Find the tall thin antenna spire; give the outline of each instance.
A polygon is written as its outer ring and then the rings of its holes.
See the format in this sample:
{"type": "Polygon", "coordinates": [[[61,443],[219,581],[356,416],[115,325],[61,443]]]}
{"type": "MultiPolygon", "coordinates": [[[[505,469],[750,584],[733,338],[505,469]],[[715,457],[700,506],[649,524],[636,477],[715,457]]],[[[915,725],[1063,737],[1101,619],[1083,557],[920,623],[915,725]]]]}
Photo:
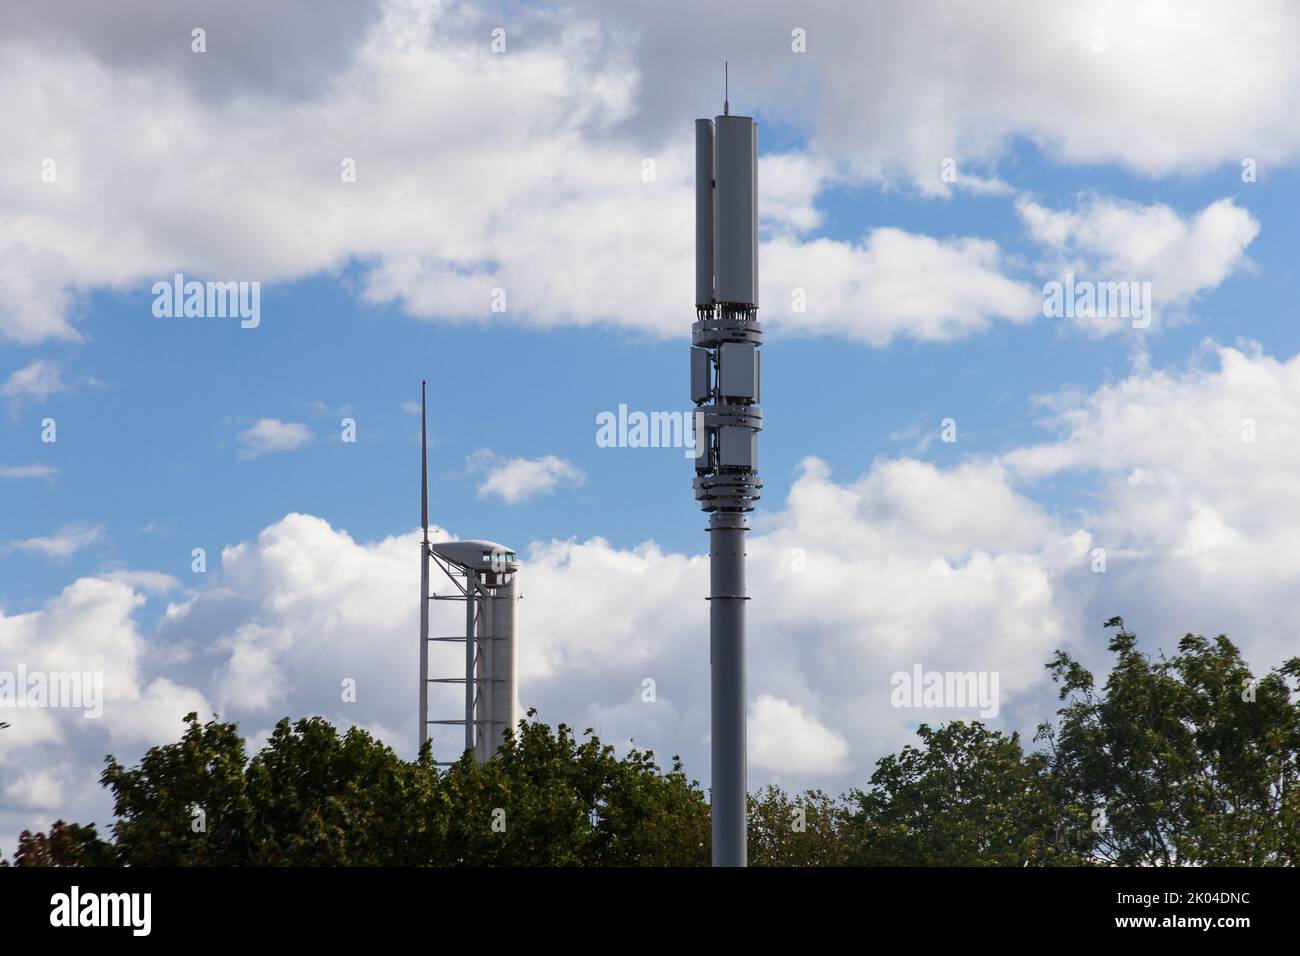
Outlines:
{"type": "Polygon", "coordinates": [[[428,738],[428,658],[429,636],[429,594],[430,554],[428,528],[427,436],[425,399],[426,381],[422,379],[421,416],[422,462],[421,481],[422,521],[420,619],[419,678],[419,721],[418,738],[421,749],[428,738]]]}
{"type": "Polygon", "coordinates": [[[724,61],[724,115],[729,115],[729,65],[728,61],[724,61]]]}
{"type": "Polygon", "coordinates": [[[426,547],[428,543],[428,496],[427,473],[427,446],[426,401],[425,397],[426,387],[426,380],[422,380],[421,420],[422,428],[422,476],[421,480],[422,502],[422,519],[423,539],[426,547]]]}

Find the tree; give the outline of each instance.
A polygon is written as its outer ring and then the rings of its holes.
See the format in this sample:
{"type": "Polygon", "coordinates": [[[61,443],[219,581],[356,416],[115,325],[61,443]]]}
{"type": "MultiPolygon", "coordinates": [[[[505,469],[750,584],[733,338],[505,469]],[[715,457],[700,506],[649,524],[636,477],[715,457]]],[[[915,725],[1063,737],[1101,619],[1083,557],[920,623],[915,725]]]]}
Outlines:
{"type": "MultiPolygon", "coordinates": [[[[1026,755],[1018,738],[966,721],[918,728],[918,743],[879,760],[867,786],[837,800],[818,789],[790,795],[773,785],[749,797],[749,858],[754,866],[901,865],[1203,864],[1296,865],[1300,860],[1300,699],[1300,657],[1256,680],[1230,640],[1186,635],[1173,659],[1146,657],[1119,618],[1112,618],[1114,665],[1100,691],[1092,674],[1062,650],[1047,665],[1063,702],[1056,727],[1045,723],[1037,731],[1045,749],[1026,755]]],[[[538,723],[530,710],[486,764],[467,754],[444,771],[434,764],[428,744],[409,762],[358,727],[341,733],[322,717],[280,722],[251,760],[235,724],[187,715],[181,740],[151,749],[130,769],[109,755],[101,781],[115,796],[111,842],[100,838],[94,826],[56,822],[47,833],[23,832],[13,862],[22,866],[157,865],[707,866],[710,855],[710,814],[704,793],[675,756],[666,772],[649,752],[632,747],[622,756],[592,732],[538,723]]]]}
{"type": "Polygon", "coordinates": [[[1060,727],[1040,726],[1056,787],[1098,821],[1090,849],[1098,859],[1123,865],[1296,865],[1300,860],[1300,702],[1293,703],[1290,681],[1300,678],[1300,658],[1294,658],[1257,680],[1226,635],[1211,640],[1190,634],[1180,640],[1176,657],[1153,660],[1136,649],[1136,638],[1117,616],[1104,625],[1117,631],[1108,644],[1117,659],[1103,689],[1097,691],[1093,675],[1065,652],[1058,651],[1049,668],[1066,706],[1059,710],[1060,727]]]}
{"type": "Polygon", "coordinates": [[[541,723],[522,719],[515,732],[510,732],[492,760],[480,766],[467,754],[441,778],[451,812],[448,823],[448,862],[467,865],[547,865],[552,866],[703,865],[709,855],[709,812],[698,784],[687,779],[676,756],[670,772],[662,773],[651,752],[632,749],[621,759],[588,728],[580,742],[564,723],[554,730],[541,723]]]}
{"type": "Polygon", "coordinates": [[[221,723],[216,717],[202,726],[193,711],[184,718],[187,728],[180,742],[150,748],[136,769],[127,769],[109,755],[100,782],[114,792],[114,812],[118,818],[113,827],[114,841],[122,861],[130,865],[235,866],[253,863],[252,829],[255,813],[246,791],[244,742],[234,723],[221,723]]]}
{"type": "Polygon", "coordinates": [[[100,839],[93,824],[82,826],[58,820],[50,827],[49,833],[24,831],[20,834],[13,864],[19,867],[68,867],[112,865],[115,861],[115,851],[111,844],[100,839]]]}
{"type": "Polygon", "coordinates": [[[848,801],[856,806],[849,816],[851,843],[848,860],[855,865],[1034,865],[1077,862],[1082,859],[1069,838],[1073,828],[1060,826],[1069,811],[1055,803],[1043,758],[1024,755],[1017,734],[1004,735],[981,724],[956,721],[935,729],[923,723],[917,730],[922,746],[906,745],[900,753],[879,759],[868,790],[851,790],[848,801]]]}
{"type": "Polygon", "coordinates": [[[650,752],[633,749],[621,758],[589,730],[579,742],[569,728],[522,720],[491,761],[479,766],[468,753],[443,773],[433,764],[427,744],[415,761],[404,760],[358,727],[341,734],[324,719],[280,720],[265,746],[249,761],[236,725],[214,719],[203,725],[191,712],[181,741],[148,750],[138,767],[128,769],[109,756],[102,780],[115,797],[114,852],[127,865],[690,865],[708,862],[709,810],[698,784],[686,778],[676,757],[669,772],[661,771],[650,752]]]}
{"type": "Polygon", "coordinates": [[[287,718],[280,720],[264,748],[251,760],[245,775],[245,795],[253,812],[247,836],[253,862],[262,865],[403,865],[419,862],[419,852],[429,852],[428,832],[420,827],[417,841],[409,842],[414,818],[428,819],[427,790],[420,789],[419,777],[433,774],[428,764],[412,764],[356,726],[341,735],[327,720],[316,717],[291,723],[287,718]]]}
{"type": "Polygon", "coordinates": [[[810,790],[792,797],[776,786],[770,785],[757,793],[750,795],[748,805],[748,861],[751,866],[839,866],[848,863],[847,811],[837,800],[820,790],[810,790]]]}

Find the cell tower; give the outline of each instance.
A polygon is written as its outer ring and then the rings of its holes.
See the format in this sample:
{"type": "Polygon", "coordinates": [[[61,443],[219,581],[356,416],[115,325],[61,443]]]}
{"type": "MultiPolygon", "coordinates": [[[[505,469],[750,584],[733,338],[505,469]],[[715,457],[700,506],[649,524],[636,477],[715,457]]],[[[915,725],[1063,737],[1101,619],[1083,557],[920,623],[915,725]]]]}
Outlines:
{"type": "MultiPolygon", "coordinates": [[[[420,746],[428,739],[429,725],[464,725],[464,749],[472,752],[479,764],[487,761],[501,744],[505,734],[515,724],[517,709],[517,558],[514,551],[495,542],[474,540],[431,543],[428,535],[427,446],[424,386],[422,381],[422,510],[419,723],[420,746]],[[464,601],[466,609],[464,634],[429,636],[429,601],[464,601]],[[464,684],[464,717],[429,720],[429,684],[464,684]],[[429,678],[429,646],[433,644],[465,644],[464,676],[429,678]],[[430,561],[437,565],[456,588],[455,594],[430,594],[430,561]]],[[[437,761],[444,766],[455,761],[437,761]]]]}
{"type": "Polygon", "coordinates": [[[696,320],[692,326],[691,396],[696,408],[695,497],[710,516],[710,651],[711,673],[712,856],[713,866],[747,865],[746,817],[745,552],[746,513],[752,511],[763,487],[757,473],[757,433],[761,430],[758,301],[757,227],[757,125],[751,117],[729,115],[729,102],[724,99],[724,115],[696,121],[696,320]]]}

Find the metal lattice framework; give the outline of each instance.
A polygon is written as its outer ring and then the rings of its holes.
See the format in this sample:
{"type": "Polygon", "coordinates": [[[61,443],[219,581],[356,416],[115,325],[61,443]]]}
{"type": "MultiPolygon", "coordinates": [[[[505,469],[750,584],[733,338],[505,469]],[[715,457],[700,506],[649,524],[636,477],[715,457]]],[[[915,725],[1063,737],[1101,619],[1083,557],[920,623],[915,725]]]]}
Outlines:
{"type": "MultiPolygon", "coordinates": [[[[505,731],[514,724],[517,573],[518,565],[514,551],[489,541],[462,541],[430,543],[428,527],[427,456],[424,383],[422,381],[422,512],[419,682],[419,740],[422,748],[429,737],[429,726],[464,726],[464,747],[481,763],[492,757],[505,731]],[[429,636],[430,601],[460,601],[465,603],[465,628],[462,634],[429,636]],[[429,719],[429,685],[464,684],[464,711],[460,718],[429,719]],[[429,645],[457,643],[465,644],[463,675],[429,677],[429,645]],[[430,563],[437,566],[456,589],[451,594],[430,592],[430,563]]],[[[435,761],[442,766],[455,761],[435,761]]]]}
{"type": "MultiPolygon", "coordinates": [[[[464,676],[434,677],[426,677],[426,684],[459,684],[465,686],[464,717],[429,719],[426,702],[421,725],[463,726],[465,730],[464,746],[481,762],[489,758],[499,742],[497,724],[510,724],[514,720],[502,721],[493,716],[498,712],[498,694],[514,695],[513,679],[498,673],[496,657],[514,640],[513,635],[498,634],[490,624],[494,608],[504,599],[503,592],[514,594],[514,571],[482,571],[460,564],[440,554],[436,545],[431,545],[426,553],[456,589],[456,594],[428,594],[429,601],[461,601],[466,605],[464,634],[426,637],[425,643],[465,644],[464,676]]],[[[457,542],[478,546],[479,542],[457,542]]],[[[445,765],[453,761],[437,761],[445,765]]]]}

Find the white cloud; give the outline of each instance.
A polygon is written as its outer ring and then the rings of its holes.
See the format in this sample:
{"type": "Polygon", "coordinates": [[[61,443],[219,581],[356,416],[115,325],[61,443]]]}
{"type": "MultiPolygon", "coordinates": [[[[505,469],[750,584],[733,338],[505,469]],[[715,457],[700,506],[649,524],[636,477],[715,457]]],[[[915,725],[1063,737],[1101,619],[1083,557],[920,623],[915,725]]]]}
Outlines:
{"type": "MultiPolygon", "coordinates": [[[[750,540],[750,698],[757,703],[755,784],[779,761],[781,771],[858,781],[874,755],[907,739],[919,714],[889,707],[889,674],[920,660],[937,669],[999,669],[1004,693],[1022,703],[1040,691],[1042,661],[1070,632],[1083,590],[1070,577],[1086,577],[1085,538],[1063,531],[1042,510],[1008,486],[1006,472],[991,463],[948,471],[905,459],[881,464],[855,482],[836,484],[821,463],[809,460],[784,510],[769,514],[750,540]],[[791,714],[793,707],[816,745],[795,759],[773,725],[791,714]],[[979,621],[981,626],[954,642],[953,621],[979,621]],[[793,549],[802,548],[806,570],[792,571],[793,549]]],[[[393,744],[408,752],[415,741],[413,656],[418,578],[415,532],[364,544],[316,517],[291,515],[222,553],[223,580],[170,610],[152,641],[190,664],[172,679],[210,690],[223,715],[262,722],[283,714],[321,713],[331,719],[394,728],[393,744]],[[344,678],[357,681],[357,704],[339,703],[344,678]]],[[[652,747],[662,758],[680,752],[692,773],[707,776],[707,556],[670,553],[650,542],[625,550],[598,539],[537,541],[527,550],[521,580],[520,704],[539,707],[542,720],[597,727],[604,738],[652,747]],[[640,698],[645,678],[657,681],[655,703],[640,698]]],[[[463,624],[459,608],[436,604],[431,629],[435,634],[454,634],[463,624]]],[[[433,718],[459,711],[458,688],[434,688],[433,718]]],[[[430,676],[456,676],[464,661],[434,652],[430,676]]]]}
{"type": "Polygon", "coordinates": [[[764,154],[760,151],[758,176],[761,187],[760,213],[762,217],[761,227],[792,234],[803,233],[821,226],[822,216],[814,204],[818,194],[831,178],[832,166],[823,158],[796,152],[764,154]]]}
{"type": "Polygon", "coordinates": [[[13,782],[3,788],[5,797],[14,807],[28,809],[46,809],[58,812],[64,797],[64,784],[62,775],[50,769],[42,769],[18,776],[13,782]]]}
{"type": "Polygon", "coordinates": [[[78,710],[19,710],[4,717],[14,726],[5,733],[6,754],[12,745],[33,746],[52,739],[98,740],[97,733],[106,729],[114,739],[131,742],[163,740],[178,723],[184,711],[168,715],[161,724],[141,720],[151,703],[171,694],[206,710],[201,695],[161,677],[144,684],[142,677],[149,649],[132,618],[145,599],[121,580],[85,578],[76,580],[38,611],[8,616],[0,614],[0,648],[7,662],[20,662],[29,671],[95,673],[103,674],[103,717],[89,720],[78,710]],[[25,734],[27,724],[49,720],[57,732],[39,734],[33,739],[25,734]]]}
{"type": "Polygon", "coordinates": [[[162,572],[143,570],[119,570],[105,573],[101,577],[105,580],[119,582],[152,594],[165,594],[180,587],[180,582],[174,577],[162,572]]]}
{"type": "Polygon", "coordinates": [[[66,558],[100,539],[103,533],[102,526],[83,523],[67,524],[51,535],[36,537],[10,542],[12,548],[53,558],[66,558]]]}
{"type": "Polygon", "coordinates": [[[732,113],[749,113],[756,109],[809,136],[820,154],[834,157],[846,173],[888,184],[901,180],[937,196],[950,190],[940,175],[945,158],[957,160],[958,189],[971,177],[987,180],[1016,139],[1031,141],[1048,160],[1069,164],[1115,163],[1149,176],[1198,172],[1222,165],[1235,175],[1243,158],[1255,157],[1262,170],[1294,162],[1300,150],[1300,106],[1291,92],[1300,85],[1300,64],[1292,53],[1300,40],[1300,25],[1286,0],[1266,0],[1241,7],[1203,0],[1133,4],[1117,0],[1085,0],[1064,4],[996,0],[975,5],[952,0],[917,5],[813,3],[801,5],[796,17],[782,0],[749,0],[742,15],[701,17],[690,0],[665,0],[652,6],[576,0],[577,8],[632,36],[638,64],[653,81],[641,85],[638,127],[672,128],[681,121],[682,103],[699,103],[700,91],[718,89],[717,50],[729,51],[732,113]],[[794,27],[806,30],[807,54],[792,53],[789,38],[794,27]]]}
{"type": "Polygon", "coordinates": [[[849,753],[849,747],[842,735],[824,726],[795,705],[770,695],[760,695],[750,706],[748,716],[748,751],[751,765],[781,774],[817,774],[832,775],[842,770],[849,753]]]}
{"type": "Polygon", "coordinates": [[[68,0],[64,3],[13,9],[5,36],[40,44],[54,40],[90,54],[113,69],[130,68],[170,77],[196,90],[205,99],[252,95],[300,96],[317,90],[364,37],[377,14],[377,5],[346,0],[316,0],[268,5],[257,0],[231,0],[215,6],[203,0],[173,0],[161,8],[148,0],[120,0],[109,9],[94,0],[68,0]],[[195,69],[189,31],[198,23],[222,42],[210,44],[200,69],[195,69]],[[141,62],[141,49],[152,51],[147,62],[141,62]]]}
{"type": "MultiPolygon", "coordinates": [[[[391,538],[368,545],[360,544],[319,518],[294,514],[265,529],[256,540],[225,548],[222,553],[223,588],[201,592],[170,616],[164,631],[169,640],[199,647],[215,646],[220,652],[212,658],[215,698],[224,711],[295,713],[321,712],[335,719],[363,719],[339,705],[340,682],[346,677],[357,679],[359,699],[373,705],[404,680],[414,687],[411,661],[399,648],[419,642],[411,640],[411,594],[418,590],[418,563],[412,559],[412,538],[391,538]],[[303,658],[310,647],[318,655],[314,663],[303,658]]],[[[382,705],[377,712],[389,718],[406,710],[382,705]]]]}
{"type": "Polygon", "coordinates": [[[0,479],[51,478],[59,473],[57,467],[41,464],[18,466],[0,466],[0,479]]]}
{"type": "Polygon", "coordinates": [[[38,401],[43,401],[51,395],[64,391],[66,387],[62,379],[61,369],[58,363],[41,359],[13,372],[0,387],[0,397],[13,401],[27,399],[38,401]]]}
{"type": "MultiPolygon", "coordinates": [[[[903,336],[939,342],[1036,315],[1027,287],[1008,272],[997,244],[977,237],[939,239],[883,227],[854,243],[819,237],[819,193],[830,183],[903,179],[940,194],[943,159],[958,160],[958,188],[1005,193],[994,167],[1009,141],[1022,135],[1064,161],[1120,162],[1151,173],[1196,169],[1248,155],[1273,164],[1292,160],[1300,143],[1293,99],[1295,26],[1279,7],[1261,6],[1247,18],[1213,5],[1169,23],[1113,5],[972,8],[935,3],[907,14],[874,4],[847,12],[814,6],[801,15],[814,55],[773,56],[772,38],[789,36],[789,13],[781,4],[748,4],[745,17],[704,23],[684,4],[511,12],[509,55],[494,55],[482,38],[501,16],[452,2],[392,0],[342,34],[322,26],[333,64],[283,75],[233,63],[262,63],[256,37],[227,36],[208,79],[197,79],[165,45],[149,71],[124,67],[125,47],[55,18],[80,43],[49,44],[50,22],[19,27],[0,49],[0,79],[11,92],[13,154],[30,158],[0,175],[0,333],[21,341],[79,337],[67,311],[79,295],[100,287],[138,292],[178,271],[232,280],[287,281],[357,262],[363,300],[395,304],[420,318],[549,326],[615,324],[656,335],[680,334],[693,268],[692,128],[682,106],[711,85],[722,22],[731,35],[735,99],[808,136],[805,147],[762,154],[764,308],[771,325],[883,344],[903,336]],[[58,180],[42,183],[38,170],[57,141],[58,180]],[[1096,23],[1107,30],[1107,53],[1090,49],[1096,23]],[[808,311],[791,311],[793,288],[808,290],[808,311]],[[357,161],[356,183],[339,178],[343,157],[357,161]],[[654,182],[641,179],[646,158],[656,162],[654,182]]],[[[1191,237],[1209,256],[1197,271],[1212,270],[1214,250],[1200,234],[1191,237]]],[[[1203,227],[1238,229],[1220,210],[1203,227]]],[[[295,23],[302,10],[289,3],[283,16],[295,23]]],[[[1223,255],[1242,237],[1229,230],[1223,255]]]]}
{"type": "MultiPolygon", "coordinates": [[[[1000,456],[943,467],[909,458],[881,459],[859,477],[837,482],[818,459],[806,460],[784,506],[761,511],[748,542],[751,786],[794,776],[836,790],[863,783],[877,757],[910,741],[916,724],[971,716],[968,712],[892,707],[890,674],[913,669],[997,672],[1001,689],[996,727],[1029,730],[1056,706],[1043,666],[1055,648],[1069,648],[1094,667],[1107,665],[1099,622],[1120,612],[1150,648],[1171,648],[1185,630],[1232,635],[1258,670],[1292,656],[1300,612],[1288,610],[1300,581],[1300,478],[1300,405],[1300,356],[1283,361],[1238,349],[1218,348],[1207,365],[1174,372],[1144,370],[1092,393],[1062,393],[1046,401],[1059,436],[1000,456]],[[1095,506],[1069,521],[1029,497],[1038,486],[1068,472],[1099,482],[1095,506]],[[1107,549],[1107,573],[1093,573],[1095,547],[1107,549]],[[1241,441],[1246,417],[1255,420],[1255,442],[1241,441]]],[[[0,617],[0,658],[52,669],[104,669],[107,700],[102,732],[55,712],[22,712],[0,749],[0,787],[18,786],[16,776],[71,762],[79,774],[95,774],[105,732],[130,757],[134,742],[179,731],[178,717],[210,700],[254,735],[278,716],[320,713],[335,722],[385,728],[386,740],[409,755],[415,741],[417,533],[361,543],[318,517],[290,515],[222,553],[222,578],[171,607],[146,643],[132,619],[144,598],[131,585],[168,583],[140,577],[78,580],[40,611],[0,617]],[[357,703],[341,702],[342,680],[356,680],[357,703]]],[[[596,539],[538,541],[522,551],[519,665],[521,707],[538,706],[542,720],[596,727],[604,739],[684,756],[689,772],[708,778],[708,557],[667,551],[650,541],[629,549],[596,539]],[[654,703],[640,697],[646,678],[656,681],[654,703]]],[[[453,634],[462,626],[461,609],[437,603],[432,633],[453,634]]],[[[433,718],[459,713],[459,687],[434,689],[433,718]]],[[[431,676],[457,676],[463,660],[434,654],[431,676]]],[[[31,817],[17,809],[0,820],[15,831],[31,817]]],[[[455,751],[454,733],[434,738],[441,754],[455,751]]]]}
{"type": "Polygon", "coordinates": [[[860,245],[822,239],[799,243],[783,237],[763,244],[762,287],[763,310],[781,330],[814,334],[833,334],[880,346],[900,337],[942,342],[984,330],[997,320],[1026,324],[1041,313],[1041,297],[1033,287],[1003,274],[1003,256],[996,243],[969,238],[942,241],[890,228],[879,228],[870,233],[860,245]],[[796,290],[803,290],[805,311],[794,311],[796,290]]]}
{"type": "Polygon", "coordinates": [[[109,803],[96,783],[107,747],[120,748],[119,755],[134,761],[147,746],[178,738],[182,729],[180,719],[187,710],[211,711],[201,692],[165,677],[148,675],[161,664],[156,645],[142,636],[133,617],[146,600],[121,576],[115,579],[79,578],[33,612],[0,615],[0,660],[7,671],[22,667],[28,672],[70,672],[102,677],[102,715],[96,719],[85,715],[94,708],[0,709],[0,718],[12,725],[0,734],[0,790],[7,795],[0,809],[0,844],[11,849],[19,829],[49,825],[45,816],[28,811],[46,809],[68,820],[104,820],[109,803]]]}
{"type": "Polygon", "coordinates": [[[578,486],[586,480],[583,472],[569,462],[552,455],[545,455],[534,459],[518,458],[505,458],[494,453],[489,449],[482,449],[468,457],[467,464],[471,471],[484,473],[485,477],[478,491],[479,497],[496,496],[509,505],[521,504],[539,495],[549,494],[561,485],[578,486]]]}
{"type": "MultiPolygon", "coordinates": [[[[1257,664],[1277,663],[1294,628],[1275,611],[1300,580],[1300,556],[1292,558],[1285,542],[1299,534],[1284,503],[1300,491],[1271,476],[1300,472],[1291,422],[1300,421],[1300,357],[1285,363],[1224,349],[1219,372],[1145,373],[1087,396],[1058,395],[1053,407],[1063,435],[1055,441],[945,468],[908,458],[884,459],[856,479],[837,483],[821,461],[808,460],[783,509],[764,511],[750,536],[750,699],[782,701],[816,724],[818,772],[844,784],[861,781],[874,757],[907,741],[916,721],[952,719],[952,712],[891,708],[889,675],[898,670],[997,671],[1002,692],[1000,725],[1025,729],[1051,712],[1053,698],[1042,666],[1058,646],[1098,654],[1103,616],[1123,612],[1149,640],[1165,644],[1185,630],[1222,628],[1237,636],[1257,664]],[[1039,482],[1065,470],[1093,472],[1107,490],[1095,510],[1068,524],[1027,497],[1039,482]],[[1238,427],[1248,409],[1259,421],[1259,442],[1241,446],[1238,427]],[[1108,574],[1092,573],[1093,547],[1110,551],[1108,574]],[[1194,600],[1176,582],[1197,581],[1194,600]],[[1249,561],[1246,542],[1266,544],[1249,561]]],[[[214,672],[222,707],[264,714],[319,712],[394,728],[414,740],[408,701],[390,691],[407,683],[416,612],[404,595],[416,585],[412,534],[363,545],[318,518],[291,516],[223,554],[223,587],[202,592],[162,626],[165,641],[215,649],[214,672]],[[362,704],[355,713],[335,703],[342,678],[357,678],[362,704]]],[[[707,558],[664,551],[650,541],[630,550],[593,539],[536,542],[523,553],[520,661],[521,705],[540,707],[543,719],[600,727],[603,736],[686,755],[693,772],[707,774],[707,558]],[[657,682],[657,703],[642,703],[638,694],[647,676],[657,682]]],[[[754,765],[757,783],[774,763],[792,764],[769,734],[754,765]]],[[[454,633],[460,623],[454,609],[435,608],[434,631],[454,633]]],[[[433,707],[454,714],[458,702],[448,696],[433,707]]],[[[766,719],[781,709],[769,702],[755,712],[766,719]]]]}
{"type": "Polygon", "coordinates": [[[277,666],[277,655],[290,650],[287,641],[293,632],[272,630],[256,624],[246,624],[237,629],[222,645],[230,652],[217,685],[217,700],[223,707],[256,712],[269,710],[289,692],[288,677],[277,666]]]}
{"type": "Polygon", "coordinates": [[[1300,355],[1284,361],[1235,348],[1213,347],[1207,366],[1175,371],[1139,372],[1090,394],[1064,393],[1048,402],[1059,438],[1005,455],[1005,465],[1031,482],[1067,473],[1096,473],[1102,482],[1097,511],[1090,519],[1097,543],[1111,553],[1106,580],[1115,591],[1114,607],[1141,607],[1150,619],[1211,633],[1226,632],[1248,648],[1260,663],[1276,663],[1293,652],[1300,617],[1291,598],[1300,582],[1300,508],[1300,355]]]}
{"type": "Polygon", "coordinates": [[[617,320],[648,293],[665,301],[659,266],[675,267],[689,286],[690,162],[686,141],[659,160],[660,184],[641,183],[642,149],[600,131],[630,110],[633,75],[600,59],[608,54],[591,22],[563,25],[558,14],[531,14],[546,42],[521,43],[507,56],[494,55],[482,38],[497,19],[472,7],[397,1],[383,5],[383,17],[307,96],[205,97],[182,82],[167,82],[96,58],[79,46],[13,41],[0,48],[0,76],[29,111],[10,118],[22,141],[10,145],[32,162],[0,178],[0,199],[10,214],[0,226],[0,328],[19,341],[78,337],[66,315],[73,296],[90,288],[141,289],[178,271],[234,280],[287,280],[337,267],[352,258],[365,262],[364,294],[374,300],[400,300],[416,315],[489,320],[492,288],[509,292],[509,318],[544,324],[617,320]],[[56,183],[41,182],[40,163],[58,140],[56,183]],[[655,263],[632,263],[628,245],[655,252],[655,263]],[[341,181],[342,159],[356,160],[357,182],[341,181]],[[93,235],[112,226],[116,241],[102,244],[93,235]],[[240,143],[238,162],[229,158],[229,143],[240,143]]]}
{"type": "MultiPolygon", "coordinates": [[[[182,686],[165,677],[157,677],[136,691],[128,704],[115,708],[113,719],[107,722],[111,740],[121,745],[131,745],[178,737],[182,728],[181,717],[190,712],[195,712],[204,720],[211,715],[211,707],[203,693],[192,687],[182,686]]],[[[125,751],[132,754],[135,746],[125,751]]]]}
{"type": "Polygon", "coordinates": [[[245,461],[267,453],[295,450],[312,440],[313,435],[306,425],[299,423],[288,423],[272,418],[262,418],[254,425],[238,433],[236,440],[242,447],[238,456],[245,461]]]}
{"type": "MultiPolygon", "coordinates": [[[[592,16],[529,13],[505,58],[489,54],[482,15],[468,7],[395,1],[374,30],[280,5],[302,29],[233,32],[206,79],[189,69],[184,14],[105,18],[94,3],[57,28],[76,31],[76,43],[49,43],[52,14],[24,14],[0,42],[0,80],[9,92],[10,162],[0,176],[0,334],[21,341],[76,337],[74,300],[95,288],[138,291],[175,271],[277,282],[360,262],[363,296],[428,318],[554,324],[616,323],[658,334],[681,334],[693,256],[690,124],[681,107],[714,81],[718,33],[680,29],[696,18],[689,4],[601,6],[592,16]],[[279,33],[294,47],[284,72],[256,52],[279,33]],[[158,57],[143,68],[133,58],[144,29],[158,57]],[[40,182],[41,158],[57,152],[58,181],[40,182]],[[339,181],[340,158],[357,159],[358,182],[339,181]],[[329,65],[302,53],[326,38],[329,65]],[[656,158],[656,182],[640,180],[645,157],[656,158]],[[507,294],[504,314],[488,309],[496,288],[507,294]]],[[[902,668],[999,671],[1007,726],[1044,717],[1042,662],[1059,645],[1092,647],[1099,610],[1123,612],[1148,639],[1168,641],[1186,629],[1234,633],[1262,665],[1294,652],[1299,463],[1300,365],[1222,348],[1217,369],[1146,373],[1051,403],[1060,437],[996,458],[945,468],[908,458],[879,461],[864,475],[833,480],[823,462],[806,461],[783,510],[765,502],[751,541],[750,691],[757,771],[809,760],[809,771],[860,784],[874,757],[900,744],[926,714],[889,708],[889,673],[902,668]],[[1068,520],[1037,505],[1028,492],[1066,472],[1096,477],[1104,492],[1090,512],[1068,520]],[[789,728],[801,726],[814,748],[792,755],[789,728]],[[1090,573],[1092,547],[1110,551],[1108,574],[1090,573]],[[1248,417],[1258,440],[1240,441],[1248,417]]],[[[958,159],[958,188],[1002,192],[996,161],[1015,136],[1034,141],[1050,161],[1115,162],[1154,176],[1258,158],[1264,175],[1299,151],[1297,23],[1284,4],[1202,5],[1185,17],[1160,4],[808,7],[810,56],[785,55],[789,7],[758,1],[732,22],[734,99],[808,134],[807,150],[763,155],[763,307],[771,328],[885,344],[903,337],[940,342],[1037,315],[1040,294],[1014,277],[1001,247],[980,237],[934,238],[881,227],[850,243],[817,236],[825,185],[860,178],[942,194],[941,161],[958,159]],[[808,312],[790,309],[792,289],[807,290],[808,312]]],[[[174,736],[180,713],[214,703],[239,720],[311,713],[388,729],[409,754],[414,738],[415,535],[360,543],[322,519],[292,514],[223,553],[222,580],[172,606],[146,642],[133,619],[147,591],[173,587],[168,576],[133,571],[77,580],[35,613],[0,615],[0,660],[105,670],[111,701],[102,724],[28,711],[0,739],[4,793],[47,798],[64,765],[94,776],[105,741],[143,744],[174,736]],[[357,704],[339,702],[342,679],[358,680],[357,704]]],[[[599,539],[535,541],[522,576],[520,694],[545,720],[597,725],[604,736],[683,753],[691,773],[707,774],[707,559],[645,543],[628,549],[599,539]],[[637,696],[646,676],[659,686],[655,705],[637,696]]],[[[1186,303],[1240,269],[1259,224],[1228,198],[1193,215],[1096,199],[1063,211],[1022,204],[1026,226],[1061,258],[1151,275],[1158,294],[1186,303]]],[[[509,501],[581,476],[566,461],[497,458],[482,491],[509,501]]],[[[304,443],[307,426],[264,419],[238,437],[243,458],[304,443]]],[[[56,365],[36,363],[4,383],[24,398],[63,387],[56,365]]],[[[93,529],[74,525],[26,550],[70,555],[93,529]]],[[[49,476],[31,464],[0,469],[0,478],[49,476]]],[[[452,609],[437,607],[437,630],[455,632],[452,609]]]]}
{"type": "MultiPolygon", "coordinates": [[[[1149,282],[1156,317],[1184,305],[1204,291],[1215,288],[1245,264],[1245,250],[1260,232],[1259,222],[1230,198],[1216,201],[1186,219],[1164,204],[1141,205],[1102,197],[1092,197],[1067,210],[1051,210],[1023,197],[1016,206],[1030,236],[1050,250],[1057,273],[1074,272],[1079,279],[1115,282],[1149,282]]],[[[1097,317],[1077,320],[1096,333],[1113,332],[1128,325],[1127,321],[1097,317]]]]}

